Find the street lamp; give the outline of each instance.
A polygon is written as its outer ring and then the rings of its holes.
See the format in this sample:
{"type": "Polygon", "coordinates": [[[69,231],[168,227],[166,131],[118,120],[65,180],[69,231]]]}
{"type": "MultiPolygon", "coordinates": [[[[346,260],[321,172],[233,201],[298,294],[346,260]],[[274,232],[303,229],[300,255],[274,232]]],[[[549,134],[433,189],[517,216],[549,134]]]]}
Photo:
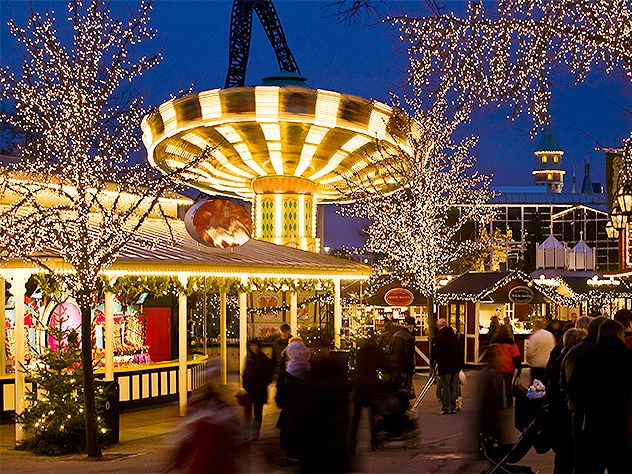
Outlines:
{"type": "Polygon", "coordinates": [[[606,224],[606,233],[608,238],[611,239],[615,239],[619,237],[619,230],[614,227],[612,222],[610,219],[606,224]]]}
{"type": "Polygon", "coordinates": [[[611,213],[611,217],[612,225],[615,230],[620,231],[625,228],[628,222],[628,216],[622,213],[617,203],[613,208],[611,213]]]}
{"type": "Polygon", "coordinates": [[[628,217],[632,216],[632,186],[627,183],[621,186],[617,191],[616,196],[616,201],[620,210],[621,214],[622,214],[628,217]]]}

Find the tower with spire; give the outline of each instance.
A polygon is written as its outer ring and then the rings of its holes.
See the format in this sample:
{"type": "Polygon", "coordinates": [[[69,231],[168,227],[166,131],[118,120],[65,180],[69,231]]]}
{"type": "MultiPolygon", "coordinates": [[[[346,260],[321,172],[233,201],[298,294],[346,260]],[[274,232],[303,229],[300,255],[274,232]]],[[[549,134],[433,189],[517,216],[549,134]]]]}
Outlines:
{"type": "Polygon", "coordinates": [[[537,158],[537,167],[532,171],[536,185],[547,185],[547,192],[558,193],[562,191],[564,184],[564,175],[566,171],[562,167],[562,157],[564,154],[554,134],[552,126],[549,122],[544,128],[537,146],[534,152],[537,158]]]}

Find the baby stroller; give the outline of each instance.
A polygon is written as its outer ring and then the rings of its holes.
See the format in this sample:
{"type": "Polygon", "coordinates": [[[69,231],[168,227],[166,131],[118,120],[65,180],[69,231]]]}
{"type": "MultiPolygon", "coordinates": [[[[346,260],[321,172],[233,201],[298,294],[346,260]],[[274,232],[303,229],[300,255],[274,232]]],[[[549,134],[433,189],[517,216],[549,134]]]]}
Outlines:
{"type": "Polygon", "coordinates": [[[415,410],[434,382],[434,375],[433,373],[409,410],[409,396],[407,391],[401,389],[401,384],[395,382],[389,377],[385,375],[380,375],[380,389],[376,395],[374,407],[375,411],[375,439],[371,446],[374,451],[388,443],[399,444],[408,449],[413,449],[417,447],[419,442],[419,431],[415,415],[415,410]]]}
{"type": "Polygon", "coordinates": [[[530,474],[534,472],[530,467],[517,464],[533,447],[538,454],[545,454],[550,448],[546,434],[549,417],[549,407],[544,404],[542,399],[531,399],[527,397],[527,390],[521,386],[514,386],[514,395],[516,399],[514,423],[515,428],[522,431],[519,438],[514,444],[502,444],[490,436],[484,438],[481,442],[481,453],[490,463],[489,467],[482,472],[482,474],[504,473],[519,473],[530,474]]]}

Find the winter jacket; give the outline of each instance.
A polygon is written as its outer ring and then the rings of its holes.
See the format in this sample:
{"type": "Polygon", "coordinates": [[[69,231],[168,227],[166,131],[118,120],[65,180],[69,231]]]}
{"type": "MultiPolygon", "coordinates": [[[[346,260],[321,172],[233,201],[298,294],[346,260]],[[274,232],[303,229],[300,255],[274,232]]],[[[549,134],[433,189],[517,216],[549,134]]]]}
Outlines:
{"type": "Polygon", "coordinates": [[[372,403],[374,395],[378,392],[378,370],[383,369],[388,370],[389,366],[388,360],[383,352],[377,344],[373,341],[369,340],[358,350],[356,358],[356,373],[354,399],[356,402],[369,407],[372,403]]]}
{"type": "Polygon", "coordinates": [[[413,374],[415,370],[415,337],[407,328],[400,328],[392,337],[389,351],[390,355],[389,358],[392,372],[396,374],[413,374]]]}
{"type": "Polygon", "coordinates": [[[431,365],[437,364],[438,375],[444,375],[458,373],[461,369],[461,362],[459,356],[459,341],[453,329],[448,325],[439,330],[433,341],[431,353],[431,365]]]}
{"type": "Polygon", "coordinates": [[[250,396],[253,403],[267,403],[268,393],[268,385],[272,382],[273,370],[271,359],[260,351],[256,352],[249,352],[247,357],[242,379],[244,389],[250,396]]]}

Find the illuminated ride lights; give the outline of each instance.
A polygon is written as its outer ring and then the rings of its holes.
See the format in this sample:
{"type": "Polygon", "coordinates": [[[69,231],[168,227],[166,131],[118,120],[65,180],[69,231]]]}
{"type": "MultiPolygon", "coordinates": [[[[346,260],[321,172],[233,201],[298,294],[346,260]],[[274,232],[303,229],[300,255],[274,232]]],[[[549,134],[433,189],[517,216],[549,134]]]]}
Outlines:
{"type": "Polygon", "coordinates": [[[194,163],[187,172],[191,185],[211,194],[238,198],[253,202],[253,238],[318,252],[320,244],[316,238],[317,205],[348,200],[350,183],[358,179],[369,179],[376,190],[387,191],[397,188],[397,178],[384,172],[380,165],[380,157],[389,154],[411,154],[407,131],[408,119],[400,112],[385,104],[331,91],[311,89],[305,87],[265,85],[205,91],[166,102],[142,121],[143,138],[151,164],[166,173],[190,164],[206,149],[210,150],[207,159],[194,163]]]}

